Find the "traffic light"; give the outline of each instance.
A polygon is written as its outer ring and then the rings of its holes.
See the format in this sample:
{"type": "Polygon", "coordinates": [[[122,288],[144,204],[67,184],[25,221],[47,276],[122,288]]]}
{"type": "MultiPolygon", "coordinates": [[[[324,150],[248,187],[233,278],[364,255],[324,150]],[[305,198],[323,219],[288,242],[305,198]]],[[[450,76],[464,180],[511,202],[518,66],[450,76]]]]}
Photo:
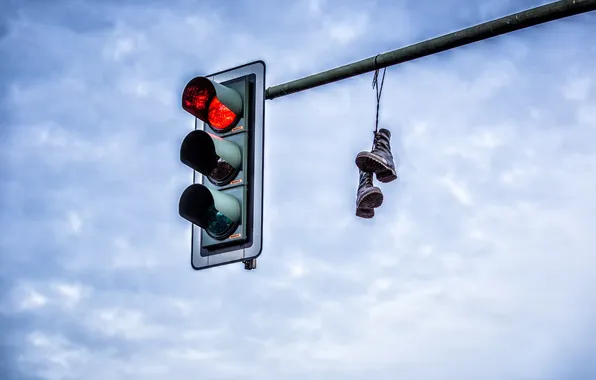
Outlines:
{"type": "Polygon", "coordinates": [[[179,206],[179,215],[192,223],[191,262],[193,269],[197,270],[243,261],[246,269],[255,269],[256,259],[262,251],[264,131],[265,63],[257,61],[252,63],[206,76],[193,78],[185,87],[182,96],[182,108],[195,117],[195,129],[183,139],[180,150],[180,161],[193,169],[193,184],[186,188],[180,197],[179,206]]]}

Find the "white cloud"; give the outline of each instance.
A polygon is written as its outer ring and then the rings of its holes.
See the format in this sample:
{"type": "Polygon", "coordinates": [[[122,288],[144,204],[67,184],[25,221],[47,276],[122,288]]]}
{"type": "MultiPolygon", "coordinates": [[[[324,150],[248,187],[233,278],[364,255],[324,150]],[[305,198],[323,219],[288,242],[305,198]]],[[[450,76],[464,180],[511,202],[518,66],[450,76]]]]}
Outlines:
{"type": "Polygon", "coordinates": [[[82,225],[82,221],[79,215],[75,212],[71,212],[68,216],[68,221],[71,228],[74,233],[78,233],[81,229],[82,225]]]}
{"type": "Polygon", "coordinates": [[[54,285],[54,286],[60,297],[63,304],[68,307],[72,307],[76,305],[89,291],[79,284],[58,283],[54,285]]]}
{"type": "Polygon", "coordinates": [[[23,297],[19,306],[20,309],[34,309],[42,307],[47,304],[48,300],[45,296],[35,291],[36,290],[28,289],[28,294],[23,297]]]}
{"type": "Polygon", "coordinates": [[[580,78],[575,78],[571,79],[568,83],[566,83],[563,89],[563,92],[566,98],[572,100],[581,101],[586,100],[590,92],[592,85],[592,77],[582,77],[580,78]]]}
{"type": "Polygon", "coordinates": [[[453,197],[455,197],[462,205],[469,206],[473,206],[474,202],[470,193],[466,188],[465,184],[455,182],[452,178],[446,177],[441,181],[447,188],[453,197]]]}

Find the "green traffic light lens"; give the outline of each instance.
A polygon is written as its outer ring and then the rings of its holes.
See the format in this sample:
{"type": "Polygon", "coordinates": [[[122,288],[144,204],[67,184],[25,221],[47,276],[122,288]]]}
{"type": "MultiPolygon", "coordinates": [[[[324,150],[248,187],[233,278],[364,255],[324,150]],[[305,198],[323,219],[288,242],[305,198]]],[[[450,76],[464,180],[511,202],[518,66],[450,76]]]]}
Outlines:
{"type": "Polygon", "coordinates": [[[217,239],[221,239],[230,235],[236,227],[234,222],[227,217],[222,213],[217,210],[212,204],[206,211],[207,226],[206,230],[208,234],[217,239]]]}

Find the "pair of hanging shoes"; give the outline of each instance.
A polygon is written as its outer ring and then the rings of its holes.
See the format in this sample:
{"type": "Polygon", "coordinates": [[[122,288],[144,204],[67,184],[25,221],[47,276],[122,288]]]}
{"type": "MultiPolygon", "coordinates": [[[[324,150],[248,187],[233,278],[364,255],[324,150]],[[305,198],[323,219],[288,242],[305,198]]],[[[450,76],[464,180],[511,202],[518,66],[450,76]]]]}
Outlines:
{"type": "Polygon", "coordinates": [[[368,219],[374,217],[374,208],[378,208],[383,202],[383,195],[380,189],[373,185],[373,173],[379,182],[386,183],[394,181],[397,177],[394,161],[390,145],[391,132],[386,129],[382,128],[375,132],[373,146],[370,152],[366,151],[360,152],[356,157],[355,162],[360,172],[359,186],[358,186],[356,202],[356,216],[368,219]]]}

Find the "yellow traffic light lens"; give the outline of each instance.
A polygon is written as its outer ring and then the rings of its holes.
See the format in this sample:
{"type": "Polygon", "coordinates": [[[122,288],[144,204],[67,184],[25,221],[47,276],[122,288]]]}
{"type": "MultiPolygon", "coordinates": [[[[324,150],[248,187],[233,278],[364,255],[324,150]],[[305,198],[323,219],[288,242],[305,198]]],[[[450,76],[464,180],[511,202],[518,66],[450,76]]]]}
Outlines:
{"type": "Polygon", "coordinates": [[[236,176],[239,171],[222,158],[219,158],[215,167],[208,175],[208,179],[215,185],[222,186],[227,184],[236,176]]]}

